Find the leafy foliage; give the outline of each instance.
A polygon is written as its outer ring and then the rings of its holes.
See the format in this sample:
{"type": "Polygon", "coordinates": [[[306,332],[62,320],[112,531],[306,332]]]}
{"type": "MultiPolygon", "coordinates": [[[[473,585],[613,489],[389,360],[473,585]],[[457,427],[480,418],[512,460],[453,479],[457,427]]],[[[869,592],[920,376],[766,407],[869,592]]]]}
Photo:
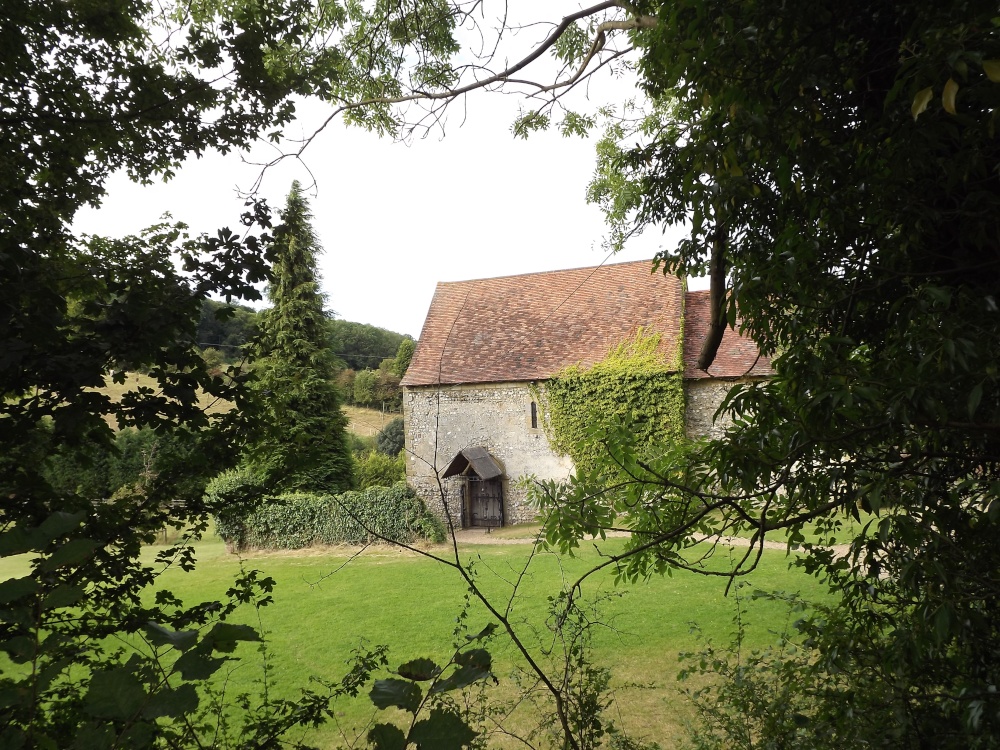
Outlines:
{"type": "Polygon", "coordinates": [[[387,487],[401,481],[405,481],[405,462],[402,456],[391,457],[378,450],[370,450],[356,457],[355,474],[358,489],[362,490],[375,486],[387,487]]]}
{"type": "Polygon", "coordinates": [[[366,369],[356,373],[353,384],[353,400],[356,405],[371,405],[377,401],[377,392],[378,380],[377,371],[366,369]]]}
{"type": "Polygon", "coordinates": [[[497,681],[492,672],[492,656],[480,643],[491,637],[496,628],[496,624],[490,624],[477,634],[467,636],[448,662],[441,667],[428,658],[415,659],[399,666],[396,671],[397,677],[376,680],[369,694],[374,705],[379,709],[398,708],[410,713],[414,718],[405,732],[393,724],[383,723],[375,724],[369,732],[368,740],[376,750],[405,750],[411,743],[419,747],[430,747],[454,750],[471,747],[478,734],[469,724],[459,707],[452,701],[447,700],[447,693],[463,690],[476,683],[488,680],[497,681]],[[420,713],[426,714],[418,719],[420,713]]]}
{"type": "Polygon", "coordinates": [[[388,423],[376,436],[376,445],[379,452],[392,457],[398,456],[403,451],[405,444],[405,430],[403,418],[395,418],[388,423]]]}
{"type": "Polygon", "coordinates": [[[587,474],[597,469],[606,451],[599,442],[590,439],[596,427],[602,425],[624,425],[642,446],[652,447],[683,438],[685,402],[680,367],[680,352],[664,358],[660,350],[660,337],[638,330],[633,337],[612,348],[604,359],[587,369],[572,365],[550,379],[538,393],[547,413],[547,425],[555,449],[571,456],[578,471],[587,474]]]}
{"type": "MultiPolygon", "coordinates": [[[[7,747],[186,747],[230,742],[218,721],[209,721],[207,694],[191,685],[211,673],[216,653],[238,640],[224,621],[241,603],[267,598],[265,581],[246,574],[227,601],[186,606],[166,588],[148,593],[164,568],[193,566],[193,551],[185,539],[148,562],[139,557],[142,549],[167,524],[196,535],[207,527],[210,510],[202,501],[203,480],[231,463],[247,435],[234,414],[207,415],[198,404],[202,394],[243,405],[243,384],[214,376],[193,347],[201,308],[210,297],[259,299],[255,285],[265,279],[268,211],[263,202],[248,203],[239,234],[225,227],[211,237],[189,238],[183,226],[158,225],[137,236],[114,240],[74,237],[71,225],[80,207],[101,202],[108,176],[121,169],[138,182],[168,177],[190,155],[244,148],[260,136],[291,121],[294,96],[329,88],[335,56],[321,55],[313,44],[317,24],[329,29],[343,14],[316,15],[306,3],[42,3],[13,0],[0,7],[0,102],[4,167],[0,176],[0,507],[0,555],[32,554],[32,575],[5,585],[0,634],[5,661],[0,679],[0,745],[7,747]],[[54,472],[55,466],[88,468],[104,460],[116,439],[113,428],[136,428],[140,444],[150,434],[185,447],[138,485],[124,479],[119,491],[54,472]],[[164,638],[187,649],[175,663],[204,648],[204,660],[189,674],[140,646],[168,632],[164,638]],[[156,386],[133,389],[117,402],[98,390],[109,376],[122,384],[127,370],[147,372],[156,386]],[[166,630],[147,632],[150,621],[166,630]]],[[[246,701],[234,732],[256,747],[274,747],[291,727],[323,720],[326,705],[304,698],[302,705],[246,701]]]]}
{"type": "Polygon", "coordinates": [[[306,490],[336,492],[350,487],[352,466],[345,436],[347,421],[340,407],[339,391],[332,377],[334,359],[327,340],[327,322],[317,276],[315,255],[321,250],[309,222],[311,215],[298,183],[293,183],[272,248],[275,258],[269,295],[273,306],[259,315],[259,335],[253,345],[258,358],[254,367],[259,439],[244,459],[266,476],[273,491],[306,490]]]}
{"type": "MultiPolygon", "coordinates": [[[[217,516],[216,532],[235,548],[295,549],[320,544],[365,544],[383,541],[411,542],[423,538],[443,542],[444,535],[439,521],[429,513],[414,492],[402,481],[390,487],[373,487],[360,491],[349,491],[336,496],[299,493],[263,498],[250,513],[224,513],[217,516]]],[[[228,498],[254,484],[253,479],[244,474],[229,476],[209,489],[220,498],[228,498]]]]}
{"type": "Polygon", "coordinates": [[[242,305],[229,305],[212,300],[203,300],[196,337],[196,345],[204,350],[209,347],[220,351],[225,361],[229,363],[238,362],[245,357],[244,346],[257,335],[257,312],[250,308],[242,305]]]}
{"type": "Polygon", "coordinates": [[[402,391],[400,385],[400,377],[392,370],[394,360],[387,359],[382,362],[377,370],[366,369],[355,373],[352,386],[353,403],[360,406],[375,407],[398,411],[401,406],[402,391]]]}
{"type": "Polygon", "coordinates": [[[392,365],[392,371],[400,378],[404,377],[412,359],[416,346],[416,342],[412,339],[408,337],[401,341],[392,365]]]}
{"type": "MultiPolygon", "coordinates": [[[[814,546],[802,562],[839,596],[838,618],[806,618],[810,658],[782,662],[783,685],[810,706],[801,715],[828,717],[830,737],[890,747],[994,747],[1000,724],[1000,653],[996,641],[1000,588],[991,576],[1000,512],[1000,373],[996,366],[999,336],[1000,240],[992,216],[1000,205],[995,119],[1000,93],[994,74],[1000,54],[996,8],[985,2],[910,4],[728,2],[686,0],[669,4],[637,3],[636,10],[656,17],[635,34],[644,86],[656,109],[610,133],[594,192],[625,237],[648,227],[685,223],[689,236],[657,259],[666,272],[703,274],[712,264],[728,272],[730,291],[715,294],[731,326],[737,318],[771,360],[776,374],[769,382],[735,387],[723,408],[735,419],[724,438],[684,450],[647,451],[634,436],[604,428],[590,438],[604,442],[606,461],[622,482],[611,492],[578,476],[554,499],[551,538],[571,547],[582,516],[604,525],[616,518],[647,534],[618,564],[628,577],[699,565],[701,554],[690,548],[691,539],[744,531],[758,544],[768,531],[782,530],[800,544],[803,524],[815,522],[826,542],[849,542],[846,558],[814,546]],[[838,518],[862,510],[878,519],[845,539],[838,518]],[[870,719],[849,729],[842,707],[861,699],[870,719]],[[817,680],[813,664],[840,675],[831,685],[817,680]]],[[[726,573],[731,579],[754,567],[760,550],[753,548],[726,573]]],[[[782,742],[784,728],[761,729],[761,742],[782,742]]],[[[745,672],[726,672],[736,689],[745,672]]]]}
{"type": "Polygon", "coordinates": [[[354,370],[375,369],[384,359],[396,356],[407,337],[403,335],[376,326],[337,319],[329,321],[329,332],[331,347],[337,357],[345,363],[348,368],[354,370]]]}
{"type": "MultiPolygon", "coordinates": [[[[47,457],[43,470],[44,476],[56,492],[76,495],[98,501],[113,497],[120,490],[129,491],[166,472],[174,471],[192,460],[191,452],[198,446],[195,437],[183,430],[158,431],[148,428],[137,429],[129,427],[117,432],[112,445],[106,447],[97,442],[84,452],[58,449],[47,457]]],[[[192,476],[178,478],[178,482],[190,486],[180,489],[185,496],[190,496],[204,486],[204,479],[192,476]]]]}

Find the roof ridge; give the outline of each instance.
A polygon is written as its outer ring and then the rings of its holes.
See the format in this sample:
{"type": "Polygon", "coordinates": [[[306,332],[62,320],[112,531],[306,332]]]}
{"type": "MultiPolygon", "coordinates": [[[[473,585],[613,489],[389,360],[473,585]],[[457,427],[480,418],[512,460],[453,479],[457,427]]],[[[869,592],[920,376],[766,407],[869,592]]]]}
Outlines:
{"type": "Polygon", "coordinates": [[[472,278],[449,281],[438,281],[437,286],[464,284],[479,281],[489,281],[566,273],[578,271],[592,271],[607,268],[617,268],[637,264],[649,264],[651,268],[650,276],[654,273],[652,269],[653,258],[638,260],[624,261],[617,263],[606,263],[579,267],[520,273],[496,276],[472,278]]]}

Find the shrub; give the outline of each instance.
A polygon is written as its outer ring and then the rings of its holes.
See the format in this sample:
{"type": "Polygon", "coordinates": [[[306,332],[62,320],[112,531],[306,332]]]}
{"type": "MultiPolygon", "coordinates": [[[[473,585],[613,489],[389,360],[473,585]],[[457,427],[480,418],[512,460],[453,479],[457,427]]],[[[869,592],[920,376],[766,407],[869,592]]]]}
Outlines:
{"type": "Polygon", "coordinates": [[[198,493],[200,479],[176,471],[176,467],[188,466],[192,452],[196,450],[197,433],[182,429],[167,430],[127,427],[115,433],[113,446],[104,446],[98,439],[78,450],[58,450],[51,453],[44,462],[42,472],[48,482],[59,494],[77,494],[92,500],[106,500],[124,488],[129,490],[165,472],[174,472],[179,494],[198,493]]]}
{"type": "Polygon", "coordinates": [[[256,473],[244,467],[223,472],[211,480],[206,487],[204,498],[206,505],[215,515],[217,533],[225,540],[230,551],[247,547],[247,522],[265,497],[263,479],[256,473]]]}
{"type": "Polygon", "coordinates": [[[236,523],[230,518],[221,518],[216,522],[219,533],[233,548],[296,549],[318,544],[365,544],[384,540],[409,543],[421,538],[437,541],[444,541],[444,530],[439,521],[429,512],[413,490],[402,481],[390,487],[371,487],[362,491],[349,491],[336,496],[299,493],[282,495],[262,503],[236,523]]]}
{"type": "Polygon", "coordinates": [[[375,438],[371,436],[363,436],[352,432],[348,432],[348,444],[352,453],[356,456],[372,451],[376,448],[375,442],[375,438]]]}
{"type": "Polygon", "coordinates": [[[376,438],[376,446],[378,451],[388,456],[394,457],[399,455],[402,451],[405,445],[405,438],[404,423],[403,419],[397,417],[388,423],[378,434],[376,438]]]}
{"type": "Polygon", "coordinates": [[[394,458],[373,450],[356,458],[356,463],[354,471],[359,491],[372,487],[389,487],[400,481],[405,481],[405,463],[402,456],[394,458]]]}

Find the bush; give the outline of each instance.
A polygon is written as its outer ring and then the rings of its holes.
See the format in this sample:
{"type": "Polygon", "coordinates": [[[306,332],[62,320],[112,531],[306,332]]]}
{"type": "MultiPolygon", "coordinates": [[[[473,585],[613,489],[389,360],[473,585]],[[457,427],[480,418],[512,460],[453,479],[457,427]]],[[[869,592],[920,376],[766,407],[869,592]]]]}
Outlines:
{"type": "Polygon", "coordinates": [[[396,457],[403,451],[405,444],[405,436],[404,423],[403,419],[397,417],[388,423],[378,434],[376,438],[376,446],[378,451],[388,456],[396,457]]]}
{"type": "Polygon", "coordinates": [[[204,498],[207,508],[215,514],[217,534],[226,541],[230,551],[247,547],[247,521],[261,504],[265,497],[263,479],[256,473],[244,467],[223,472],[211,480],[206,487],[204,498]]]}
{"type": "Polygon", "coordinates": [[[127,427],[115,433],[113,445],[104,447],[96,437],[91,444],[79,450],[60,450],[52,452],[45,460],[42,471],[46,479],[57,492],[64,495],[75,494],[93,500],[106,500],[124,488],[130,490],[166,472],[174,472],[178,477],[178,494],[200,493],[199,478],[186,478],[176,472],[177,467],[188,466],[198,438],[197,433],[181,429],[167,430],[127,427]]]}
{"type": "Polygon", "coordinates": [[[377,451],[371,451],[356,458],[354,472],[359,491],[372,487],[389,487],[398,482],[405,481],[405,463],[402,456],[394,458],[377,451]]]}
{"type": "Polygon", "coordinates": [[[355,456],[375,450],[376,447],[375,438],[371,436],[363,436],[352,432],[348,432],[348,444],[351,451],[355,456]]]}
{"type": "MultiPolygon", "coordinates": [[[[336,496],[305,493],[286,494],[267,500],[234,524],[233,518],[218,518],[217,525],[219,533],[233,548],[296,549],[319,544],[364,544],[386,540],[408,544],[421,538],[436,541],[444,541],[444,530],[439,520],[429,512],[413,490],[402,481],[390,487],[372,487],[362,491],[349,491],[336,496]]],[[[226,479],[235,482],[238,478],[226,479]]]]}

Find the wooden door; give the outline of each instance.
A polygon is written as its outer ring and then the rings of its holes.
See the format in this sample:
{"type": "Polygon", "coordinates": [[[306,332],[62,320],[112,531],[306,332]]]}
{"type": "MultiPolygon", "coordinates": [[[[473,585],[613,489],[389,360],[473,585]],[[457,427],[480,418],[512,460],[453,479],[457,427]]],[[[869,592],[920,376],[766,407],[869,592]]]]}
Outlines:
{"type": "Polygon", "coordinates": [[[468,484],[469,489],[468,498],[468,511],[467,520],[469,526],[478,527],[498,527],[503,525],[503,508],[502,485],[500,478],[481,480],[477,477],[470,476],[468,484]]]}

